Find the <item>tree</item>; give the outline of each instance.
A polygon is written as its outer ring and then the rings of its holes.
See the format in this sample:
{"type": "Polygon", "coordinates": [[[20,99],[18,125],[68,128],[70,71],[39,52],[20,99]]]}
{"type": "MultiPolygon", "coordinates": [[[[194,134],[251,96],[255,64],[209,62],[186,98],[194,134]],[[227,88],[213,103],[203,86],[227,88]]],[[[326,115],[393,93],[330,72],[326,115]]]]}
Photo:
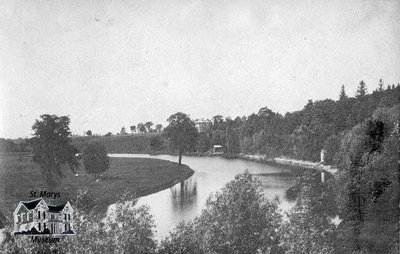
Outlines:
{"type": "Polygon", "coordinates": [[[263,253],[279,253],[279,238],[277,230],[281,223],[281,216],[278,210],[278,200],[269,201],[264,197],[260,181],[253,179],[249,172],[243,174],[237,175],[234,180],[226,184],[222,191],[210,196],[207,201],[206,206],[199,217],[190,222],[180,224],[161,245],[161,253],[258,253],[259,249],[263,253]]]}
{"type": "Polygon", "coordinates": [[[146,122],[144,125],[146,128],[148,133],[152,132],[151,131],[151,126],[153,126],[153,123],[150,121],[146,122]]]}
{"type": "Polygon", "coordinates": [[[211,252],[226,251],[226,253],[256,253],[259,248],[264,252],[269,252],[276,253],[276,249],[278,242],[278,237],[276,231],[281,222],[281,216],[278,211],[278,200],[269,201],[263,197],[261,186],[261,181],[252,179],[254,178],[246,171],[244,174],[238,175],[232,181],[225,185],[221,192],[209,197],[206,206],[199,219],[200,223],[205,226],[200,231],[203,236],[203,243],[206,247],[206,252],[211,252]]]}
{"type": "Polygon", "coordinates": [[[378,91],[381,92],[384,90],[383,85],[384,87],[384,83],[382,79],[380,79],[378,85],[378,91]]]}
{"type": "Polygon", "coordinates": [[[348,99],[348,97],[345,92],[345,86],[343,85],[342,84],[341,89],[339,96],[339,101],[344,101],[342,100],[348,99]]]}
{"type": "Polygon", "coordinates": [[[86,132],[87,137],[88,136],[92,136],[92,132],[93,131],[89,130],[87,131],[86,132]]]}
{"type": "MultiPolygon", "coordinates": [[[[374,120],[367,120],[356,126],[343,138],[340,153],[337,162],[339,169],[338,181],[339,191],[340,216],[343,220],[339,226],[339,245],[344,249],[340,253],[360,252],[365,253],[391,253],[398,245],[399,224],[398,220],[400,212],[399,205],[400,200],[398,162],[398,143],[399,137],[394,128],[379,119],[374,120]]],[[[396,117],[398,118],[398,111],[396,117]]]]}
{"type": "Polygon", "coordinates": [[[335,187],[335,178],[326,172],[326,182],[321,182],[321,173],[315,170],[307,170],[296,178],[296,182],[286,193],[287,200],[296,201],[295,205],[287,214],[287,218],[280,229],[281,245],[285,249],[285,253],[316,253],[335,253],[336,228],[330,219],[337,215],[337,206],[335,200],[336,196],[335,187]]]}
{"type": "Polygon", "coordinates": [[[275,113],[267,107],[264,107],[260,109],[257,115],[261,117],[265,117],[266,118],[271,117],[275,115],[275,113]]]}
{"type": "Polygon", "coordinates": [[[109,235],[116,240],[115,244],[117,246],[117,251],[113,250],[113,252],[122,253],[136,253],[140,254],[155,253],[156,246],[156,242],[154,239],[155,228],[153,216],[149,212],[149,206],[141,206],[137,207],[135,206],[134,197],[126,194],[123,198],[126,202],[117,202],[116,205],[114,218],[107,217],[106,225],[109,225],[109,235]]]}
{"type": "Polygon", "coordinates": [[[147,131],[145,125],[143,123],[139,123],[138,122],[137,127],[138,132],[142,133],[146,133],[147,131]]]}
{"type": "Polygon", "coordinates": [[[196,230],[196,226],[194,222],[190,221],[188,222],[182,221],[169,233],[168,237],[161,242],[160,248],[158,252],[160,254],[190,253],[197,254],[203,254],[204,252],[201,245],[200,240],[200,236],[197,235],[196,230]]]}
{"type": "Polygon", "coordinates": [[[309,209],[307,205],[298,206],[297,204],[288,214],[288,219],[281,228],[281,246],[285,249],[284,253],[303,254],[335,253],[335,248],[334,248],[336,236],[336,230],[335,225],[331,222],[329,217],[327,217],[312,213],[309,209]]]}
{"type": "Polygon", "coordinates": [[[329,136],[326,140],[323,147],[326,152],[325,157],[325,163],[328,164],[332,164],[334,159],[336,155],[339,151],[340,147],[340,137],[339,137],[336,135],[331,135],[333,136],[329,136]]]}
{"type": "Polygon", "coordinates": [[[217,115],[212,118],[213,120],[213,129],[215,130],[219,129],[223,129],[223,125],[224,119],[222,115],[217,115]]]}
{"type": "Polygon", "coordinates": [[[171,116],[166,120],[170,123],[164,130],[165,137],[169,139],[172,150],[177,150],[179,154],[179,158],[178,161],[181,165],[182,156],[185,151],[189,150],[193,150],[195,145],[196,139],[198,133],[194,123],[189,117],[189,116],[183,113],[179,112],[171,116]]]}
{"type": "Polygon", "coordinates": [[[226,129],[226,150],[229,155],[239,154],[240,152],[240,147],[239,130],[231,127],[229,124],[226,129]]]}
{"type": "Polygon", "coordinates": [[[104,135],[106,136],[111,136],[112,134],[113,133],[109,132],[104,135]]]}
{"type": "Polygon", "coordinates": [[[47,184],[51,185],[56,183],[55,180],[63,175],[60,168],[61,164],[67,163],[73,172],[78,163],[75,157],[77,150],[71,143],[69,126],[70,120],[68,116],[60,116],[45,114],[40,116],[41,120],[36,120],[32,127],[34,137],[31,141],[34,161],[40,164],[43,173],[47,184]]]}
{"type": "Polygon", "coordinates": [[[364,97],[367,93],[367,90],[366,85],[364,81],[361,81],[359,84],[358,89],[357,87],[356,98],[364,97]]]}
{"type": "Polygon", "coordinates": [[[204,133],[199,133],[197,138],[196,141],[196,151],[199,152],[207,152],[212,147],[211,142],[210,135],[207,133],[206,133],[202,132],[204,133]]]}
{"type": "Polygon", "coordinates": [[[126,135],[126,131],[125,127],[122,127],[120,133],[120,135],[126,135]]]}
{"type": "Polygon", "coordinates": [[[162,130],[163,126],[161,124],[157,124],[155,127],[157,132],[159,133],[163,131],[162,130]]]}
{"type": "Polygon", "coordinates": [[[82,152],[82,159],[86,172],[90,174],[96,174],[105,172],[108,169],[109,165],[109,159],[105,148],[102,144],[94,142],[90,143],[85,146],[82,152]]]}
{"type": "Polygon", "coordinates": [[[134,132],[136,132],[136,126],[134,125],[132,126],[130,126],[130,129],[133,135],[134,132]]]}

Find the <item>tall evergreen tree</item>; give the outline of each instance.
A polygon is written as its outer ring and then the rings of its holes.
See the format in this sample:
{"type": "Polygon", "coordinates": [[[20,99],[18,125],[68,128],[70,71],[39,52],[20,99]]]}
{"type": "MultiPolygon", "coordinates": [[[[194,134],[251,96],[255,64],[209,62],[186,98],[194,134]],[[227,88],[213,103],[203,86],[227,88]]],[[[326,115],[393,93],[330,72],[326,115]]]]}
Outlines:
{"type": "Polygon", "coordinates": [[[382,79],[380,79],[378,85],[378,91],[381,92],[384,90],[383,85],[384,87],[384,83],[382,79]]]}
{"type": "Polygon", "coordinates": [[[339,99],[340,101],[343,100],[347,99],[348,97],[345,92],[345,87],[343,84],[341,87],[340,96],[339,94],[339,99]]]}
{"type": "Polygon", "coordinates": [[[355,94],[356,98],[357,98],[365,96],[367,93],[367,88],[365,82],[362,80],[359,84],[358,88],[357,89],[356,96],[355,94]]]}

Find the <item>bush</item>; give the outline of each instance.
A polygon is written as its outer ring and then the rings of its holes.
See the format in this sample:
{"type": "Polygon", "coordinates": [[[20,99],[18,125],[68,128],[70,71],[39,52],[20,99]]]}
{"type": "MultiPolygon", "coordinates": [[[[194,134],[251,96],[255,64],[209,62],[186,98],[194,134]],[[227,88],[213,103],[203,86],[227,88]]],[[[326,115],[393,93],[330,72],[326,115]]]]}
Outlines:
{"type": "Polygon", "coordinates": [[[105,172],[108,169],[109,165],[109,159],[106,152],[105,148],[102,144],[98,143],[88,143],[84,148],[82,154],[82,159],[86,172],[90,174],[96,174],[105,172]]]}
{"type": "Polygon", "coordinates": [[[234,180],[227,184],[221,191],[209,197],[205,208],[199,217],[192,222],[180,224],[169,236],[166,240],[161,243],[160,253],[256,253],[260,250],[266,253],[278,253],[278,248],[279,240],[276,229],[281,225],[281,216],[278,211],[278,201],[275,200],[271,202],[264,198],[259,180],[254,180],[248,172],[237,176],[234,180]]]}
{"type": "Polygon", "coordinates": [[[166,239],[161,242],[161,246],[159,250],[158,249],[158,254],[165,254],[186,253],[199,254],[204,252],[201,247],[200,240],[200,236],[196,232],[195,223],[191,221],[187,222],[183,221],[179,223],[166,239]]]}

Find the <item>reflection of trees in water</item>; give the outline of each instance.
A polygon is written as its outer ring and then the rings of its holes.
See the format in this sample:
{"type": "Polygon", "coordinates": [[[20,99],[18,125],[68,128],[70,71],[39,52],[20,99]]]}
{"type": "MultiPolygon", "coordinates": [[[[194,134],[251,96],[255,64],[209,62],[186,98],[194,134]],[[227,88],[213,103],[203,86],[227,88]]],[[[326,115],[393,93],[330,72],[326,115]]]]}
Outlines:
{"type": "Polygon", "coordinates": [[[195,177],[190,177],[190,178],[180,182],[180,184],[178,184],[171,188],[172,196],[172,202],[174,210],[180,210],[184,207],[193,205],[196,201],[197,187],[197,183],[195,177]]]}

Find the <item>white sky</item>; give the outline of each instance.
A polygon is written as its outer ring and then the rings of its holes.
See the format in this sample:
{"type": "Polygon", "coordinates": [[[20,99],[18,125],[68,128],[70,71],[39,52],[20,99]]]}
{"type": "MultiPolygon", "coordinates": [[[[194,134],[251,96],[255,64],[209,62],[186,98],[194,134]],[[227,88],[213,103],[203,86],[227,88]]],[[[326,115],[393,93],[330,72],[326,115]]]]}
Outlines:
{"type": "Polygon", "coordinates": [[[279,0],[243,1],[188,0],[132,1],[71,1],[16,1],[0,0],[0,137],[14,138],[30,136],[34,120],[44,113],[70,115],[72,132],[80,134],[89,129],[95,133],[118,132],[124,125],[128,131],[130,125],[150,120],[154,123],[164,123],[170,115],[179,111],[189,114],[192,118],[211,117],[217,114],[228,116],[247,115],[265,106],[282,113],[301,109],[309,99],[337,99],[341,85],[345,84],[348,95],[353,95],[360,80],[365,80],[370,92],[376,88],[379,79],[383,77],[385,84],[400,83],[400,0],[286,1],[279,0]]]}

